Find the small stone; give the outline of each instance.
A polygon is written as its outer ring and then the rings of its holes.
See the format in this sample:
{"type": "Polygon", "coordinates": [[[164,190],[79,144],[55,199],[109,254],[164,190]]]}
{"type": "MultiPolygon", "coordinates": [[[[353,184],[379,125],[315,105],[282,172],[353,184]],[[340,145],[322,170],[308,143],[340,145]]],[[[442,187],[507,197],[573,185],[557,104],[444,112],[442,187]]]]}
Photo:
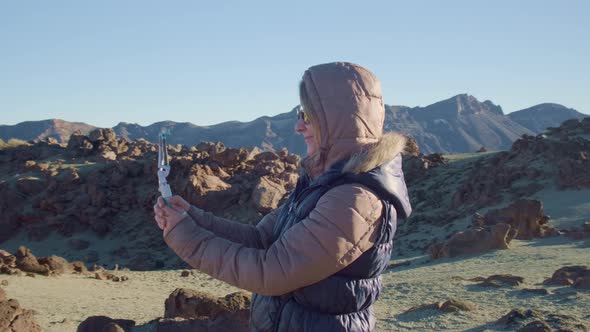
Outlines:
{"type": "Polygon", "coordinates": [[[522,292],[531,293],[537,295],[549,295],[550,293],[547,289],[541,288],[526,288],[521,290],[522,292]]]}
{"type": "Polygon", "coordinates": [[[549,325],[545,322],[540,320],[536,320],[526,325],[517,331],[518,332],[549,332],[553,331],[549,325]]]}

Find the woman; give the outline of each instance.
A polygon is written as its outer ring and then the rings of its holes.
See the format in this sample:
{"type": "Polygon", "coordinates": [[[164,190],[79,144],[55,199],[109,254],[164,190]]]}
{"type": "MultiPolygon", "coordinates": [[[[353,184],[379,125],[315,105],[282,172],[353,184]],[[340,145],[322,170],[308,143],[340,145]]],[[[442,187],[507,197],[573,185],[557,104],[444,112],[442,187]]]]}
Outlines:
{"type": "Polygon", "coordinates": [[[311,67],[306,71],[300,84],[301,107],[295,130],[304,137],[308,156],[302,161],[302,174],[295,189],[285,204],[264,217],[255,227],[216,217],[190,205],[177,195],[171,198],[172,207],[167,207],[160,197],[155,207],[156,220],[163,231],[165,241],[181,258],[195,268],[227,283],[253,292],[250,323],[252,331],[373,331],[375,327],[372,305],[378,297],[381,286],[379,276],[389,263],[397,217],[407,218],[411,210],[401,167],[401,153],[405,146],[405,138],[394,133],[383,134],[384,108],[379,81],[370,71],[352,63],[330,63],[311,67]]]}

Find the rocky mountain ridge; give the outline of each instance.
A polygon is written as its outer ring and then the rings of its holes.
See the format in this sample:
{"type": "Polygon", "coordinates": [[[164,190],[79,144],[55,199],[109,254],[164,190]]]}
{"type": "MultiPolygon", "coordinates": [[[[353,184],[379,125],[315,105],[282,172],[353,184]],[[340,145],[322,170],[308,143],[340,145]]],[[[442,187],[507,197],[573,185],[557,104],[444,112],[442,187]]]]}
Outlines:
{"type": "MultiPolygon", "coordinates": [[[[488,100],[481,102],[474,97],[466,94],[461,94],[425,107],[386,106],[386,117],[384,127],[386,131],[398,131],[414,138],[424,153],[462,153],[473,152],[483,147],[490,151],[508,149],[511,143],[524,134],[530,135],[542,133],[546,128],[559,126],[563,121],[572,118],[582,118],[586,115],[557,104],[542,104],[505,115],[501,107],[488,100]]],[[[264,150],[277,151],[283,148],[300,155],[305,151],[303,140],[293,132],[296,118],[296,107],[289,112],[270,117],[266,116],[249,122],[232,121],[210,126],[198,126],[188,122],[180,123],[169,121],[159,122],[146,126],[121,122],[113,128],[118,136],[130,140],[142,138],[155,143],[162,128],[171,129],[170,143],[189,146],[196,145],[203,141],[222,142],[229,147],[258,147],[264,150]]],[[[77,130],[86,135],[96,127],[90,125],[69,123],[62,120],[44,120],[35,125],[36,121],[10,126],[0,126],[0,139],[6,141],[12,137],[28,141],[52,137],[65,144],[70,134],[77,130]]]]}

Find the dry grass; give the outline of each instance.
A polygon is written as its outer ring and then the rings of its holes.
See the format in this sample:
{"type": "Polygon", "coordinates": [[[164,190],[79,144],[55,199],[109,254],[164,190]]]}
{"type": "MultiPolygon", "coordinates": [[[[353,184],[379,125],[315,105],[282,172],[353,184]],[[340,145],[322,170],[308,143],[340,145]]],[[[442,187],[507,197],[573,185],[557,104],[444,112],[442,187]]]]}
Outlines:
{"type": "Polygon", "coordinates": [[[24,145],[31,145],[26,141],[23,140],[12,138],[5,142],[4,140],[0,139],[0,150],[5,149],[13,148],[24,145]]]}

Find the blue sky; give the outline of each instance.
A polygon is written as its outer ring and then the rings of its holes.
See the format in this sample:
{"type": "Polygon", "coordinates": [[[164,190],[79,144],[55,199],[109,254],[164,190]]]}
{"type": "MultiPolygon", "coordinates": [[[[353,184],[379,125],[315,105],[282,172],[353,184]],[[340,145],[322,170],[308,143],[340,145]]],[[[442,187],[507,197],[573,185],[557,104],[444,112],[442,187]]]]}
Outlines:
{"type": "Polygon", "coordinates": [[[0,124],[13,124],[24,121],[58,118],[110,128],[121,121],[147,125],[157,121],[168,120],[206,125],[232,120],[249,121],[264,115],[274,115],[288,111],[298,103],[297,84],[304,70],[311,65],[339,60],[359,63],[374,72],[381,79],[385,103],[394,105],[425,106],[460,93],[468,93],[483,101],[488,99],[502,106],[507,113],[545,102],[559,103],[590,114],[590,19],[590,2],[585,0],[551,1],[346,1],[141,1],[105,1],[0,1],[0,124]]]}

